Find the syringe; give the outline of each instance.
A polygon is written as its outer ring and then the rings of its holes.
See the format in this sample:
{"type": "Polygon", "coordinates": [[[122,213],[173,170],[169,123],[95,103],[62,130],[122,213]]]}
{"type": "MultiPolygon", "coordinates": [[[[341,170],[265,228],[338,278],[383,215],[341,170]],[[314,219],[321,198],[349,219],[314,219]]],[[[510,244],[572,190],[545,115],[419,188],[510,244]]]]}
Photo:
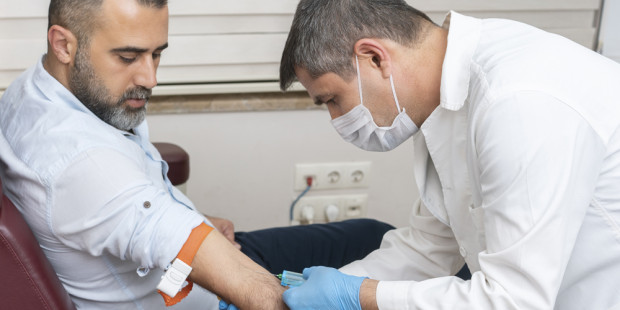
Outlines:
{"type": "Polygon", "coordinates": [[[305,281],[302,274],[294,272],[284,270],[281,274],[275,275],[277,278],[281,280],[281,285],[284,286],[294,287],[302,285],[305,281]]]}

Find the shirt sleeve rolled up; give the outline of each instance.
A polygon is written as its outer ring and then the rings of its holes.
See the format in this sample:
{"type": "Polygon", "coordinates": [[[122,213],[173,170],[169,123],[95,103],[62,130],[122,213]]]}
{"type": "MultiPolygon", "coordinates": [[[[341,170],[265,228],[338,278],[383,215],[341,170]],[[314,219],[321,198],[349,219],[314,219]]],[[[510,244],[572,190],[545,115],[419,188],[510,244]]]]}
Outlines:
{"type": "Polygon", "coordinates": [[[50,198],[53,202],[49,212],[49,225],[54,234],[67,246],[97,256],[108,253],[123,260],[130,260],[149,268],[165,268],[176,256],[190,234],[191,230],[205,221],[203,216],[176,200],[169,191],[162,176],[149,175],[144,165],[150,164],[139,157],[135,158],[109,148],[92,148],[76,156],[72,164],[65,169],[51,190],[50,198]]]}

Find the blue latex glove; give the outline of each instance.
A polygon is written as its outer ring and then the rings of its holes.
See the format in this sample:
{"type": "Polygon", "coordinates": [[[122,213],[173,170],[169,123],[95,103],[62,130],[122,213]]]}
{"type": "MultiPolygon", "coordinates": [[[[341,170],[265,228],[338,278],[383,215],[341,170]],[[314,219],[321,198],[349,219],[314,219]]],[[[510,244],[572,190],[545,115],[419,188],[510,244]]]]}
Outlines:
{"type": "Polygon", "coordinates": [[[239,310],[234,304],[230,304],[230,305],[223,300],[220,300],[219,303],[219,309],[222,310],[239,310]]]}
{"type": "Polygon", "coordinates": [[[320,309],[361,310],[359,295],[360,288],[364,278],[344,274],[333,268],[323,267],[313,267],[304,269],[303,275],[306,282],[300,286],[291,288],[283,293],[283,300],[291,310],[320,309]]]}

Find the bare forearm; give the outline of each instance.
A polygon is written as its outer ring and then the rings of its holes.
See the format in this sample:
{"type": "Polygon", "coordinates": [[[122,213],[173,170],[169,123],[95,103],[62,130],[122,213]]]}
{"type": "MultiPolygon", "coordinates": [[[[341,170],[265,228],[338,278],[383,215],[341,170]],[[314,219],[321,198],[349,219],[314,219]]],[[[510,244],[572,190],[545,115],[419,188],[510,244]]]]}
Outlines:
{"type": "Polygon", "coordinates": [[[362,283],[360,290],[360,305],[363,310],[378,310],[377,300],[376,299],[376,295],[377,287],[379,282],[375,280],[369,279],[365,279],[362,283]]]}
{"type": "Polygon", "coordinates": [[[272,275],[235,248],[228,240],[217,231],[213,231],[205,238],[192,263],[193,270],[190,275],[191,280],[221,297],[225,300],[231,302],[241,309],[287,309],[281,298],[284,288],[279,285],[279,281],[272,275]]]}

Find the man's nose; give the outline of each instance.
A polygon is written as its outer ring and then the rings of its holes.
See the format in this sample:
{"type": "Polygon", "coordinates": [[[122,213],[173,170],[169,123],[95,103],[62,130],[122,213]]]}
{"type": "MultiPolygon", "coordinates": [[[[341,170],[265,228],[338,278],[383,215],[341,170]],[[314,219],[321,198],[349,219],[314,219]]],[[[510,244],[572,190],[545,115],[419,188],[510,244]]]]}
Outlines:
{"type": "Polygon", "coordinates": [[[154,88],[157,84],[156,71],[157,73],[157,66],[151,57],[143,57],[139,68],[135,78],[135,83],[137,86],[141,86],[145,88],[150,89],[154,88]]]}

